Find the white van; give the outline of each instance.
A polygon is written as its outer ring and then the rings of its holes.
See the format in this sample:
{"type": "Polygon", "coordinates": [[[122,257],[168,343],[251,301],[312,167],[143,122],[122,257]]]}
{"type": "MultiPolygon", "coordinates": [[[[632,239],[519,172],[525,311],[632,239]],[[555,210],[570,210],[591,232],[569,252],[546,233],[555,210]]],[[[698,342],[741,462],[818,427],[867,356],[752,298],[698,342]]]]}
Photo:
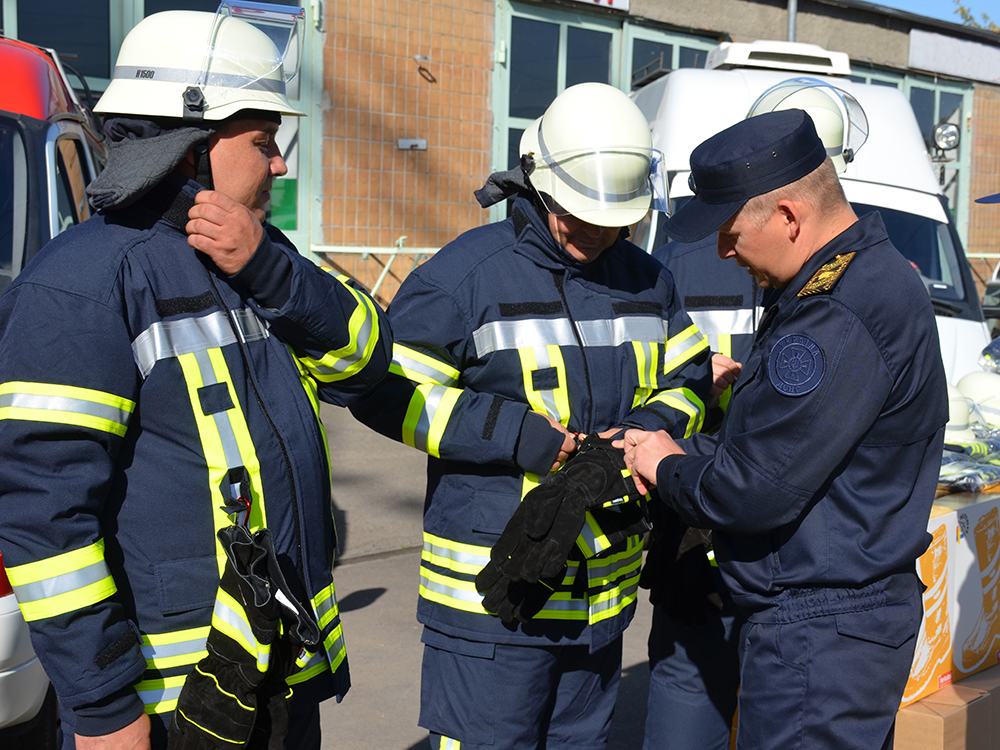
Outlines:
{"type": "MultiPolygon", "coordinates": [[[[825,81],[854,95],[864,109],[870,128],[868,140],[841,176],[846,195],[859,215],[878,209],[892,241],[921,274],[935,309],[948,381],[954,385],[964,373],[981,369],[976,360],[990,339],[970,269],[929,158],[926,145],[908,100],[897,88],[851,82],[848,55],[825,50],[815,45],[780,42],[755,42],[751,44],[725,43],[709,52],[705,69],[678,69],[636,90],[631,95],[651,124],[653,146],[664,153],[671,210],[675,210],[692,196],[688,183],[690,153],[705,139],[745,118],[753,103],[769,88],[785,80],[805,75],[825,81]]],[[[666,242],[661,216],[652,216],[636,230],[635,241],[650,252],[666,242]]]]}

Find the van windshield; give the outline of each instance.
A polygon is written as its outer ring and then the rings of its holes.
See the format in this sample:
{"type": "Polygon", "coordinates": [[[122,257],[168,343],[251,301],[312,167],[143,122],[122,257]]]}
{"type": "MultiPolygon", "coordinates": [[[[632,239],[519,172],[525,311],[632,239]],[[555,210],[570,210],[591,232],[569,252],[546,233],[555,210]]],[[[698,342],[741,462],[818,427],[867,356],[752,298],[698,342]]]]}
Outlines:
{"type": "Polygon", "coordinates": [[[919,273],[933,299],[961,301],[965,298],[964,288],[956,249],[949,226],[939,221],[897,210],[857,203],[851,204],[859,217],[876,210],[880,213],[892,243],[919,273]]]}
{"type": "Polygon", "coordinates": [[[5,117],[0,117],[0,291],[6,288],[19,270],[26,238],[27,178],[27,167],[23,137],[15,122],[5,117]]]}

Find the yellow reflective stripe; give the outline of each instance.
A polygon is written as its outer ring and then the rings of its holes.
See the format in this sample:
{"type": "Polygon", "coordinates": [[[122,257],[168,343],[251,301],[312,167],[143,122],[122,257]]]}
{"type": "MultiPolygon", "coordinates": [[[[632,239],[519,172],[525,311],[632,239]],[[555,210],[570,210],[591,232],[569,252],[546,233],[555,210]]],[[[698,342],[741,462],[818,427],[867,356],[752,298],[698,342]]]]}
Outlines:
{"type": "Polygon", "coordinates": [[[659,357],[659,346],[658,342],[632,341],[633,349],[635,354],[640,388],[654,390],[658,387],[658,380],[657,376],[659,357]]]}
{"type": "Polygon", "coordinates": [[[335,382],[351,377],[364,368],[369,362],[380,335],[378,318],[372,300],[341,280],[341,282],[358,303],[348,322],[349,340],[345,346],[328,352],[319,359],[299,357],[300,361],[307,367],[312,375],[320,382],[335,382]]]}
{"type": "Polygon", "coordinates": [[[462,390],[438,385],[421,384],[416,387],[409,403],[402,427],[402,438],[404,443],[436,457],[440,457],[440,442],[462,390]]]}
{"type": "Polygon", "coordinates": [[[578,547],[586,558],[594,557],[610,547],[610,543],[600,526],[590,511],[585,512],[585,523],[581,532],[576,541],[578,547]]]}
{"type": "Polygon", "coordinates": [[[192,666],[207,655],[205,644],[210,629],[208,626],[180,631],[157,634],[141,634],[141,650],[146,660],[148,669],[162,670],[180,666],[192,666]]]}
{"type": "MultiPolygon", "coordinates": [[[[332,582],[312,599],[311,604],[321,631],[326,631],[330,624],[336,622],[336,626],[325,636],[323,642],[325,654],[331,668],[334,672],[346,658],[346,644],[344,640],[342,624],[339,620],[339,608],[337,603],[334,584],[332,582]]],[[[302,681],[309,678],[305,676],[302,681]]]]}
{"type": "Polygon", "coordinates": [[[528,401],[533,411],[547,415],[564,426],[568,425],[570,414],[566,371],[561,349],[556,343],[534,347],[519,347],[518,352],[521,364],[524,390],[528,401]],[[536,371],[553,367],[556,371],[559,385],[555,388],[535,390],[532,374],[536,371]]]}
{"type": "Polygon", "coordinates": [[[460,374],[458,370],[443,362],[414,349],[398,343],[393,343],[393,349],[392,360],[389,371],[420,384],[432,384],[452,386],[458,382],[460,374]]]}
{"type": "Polygon", "coordinates": [[[623,581],[617,586],[611,590],[602,592],[590,600],[590,623],[593,624],[608,619],[617,615],[630,605],[637,600],[638,592],[638,584],[639,576],[637,572],[633,577],[623,581]]]}
{"type": "Polygon", "coordinates": [[[270,645],[261,643],[255,636],[242,606],[230,595],[220,588],[218,591],[212,618],[212,627],[238,644],[253,658],[259,671],[266,672],[268,667],[270,654],[270,645]]]}
{"type": "Polygon", "coordinates": [[[285,683],[288,685],[294,685],[304,683],[320,674],[330,670],[331,667],[324,653],[317,653],[318,660],[314,665],[294,673],[286,678],[285,683]]]}
{"type": "Polygon", "coordinates": [[[707,549],[706,555],[709,561],[710,565],[714,567],[718,567],[718,562],[716,558],[715,552],[713,547],[713,549],[707,549]]]}
{"type": "Polygon", "coordinates": [[[85,427],[121,436],[125,434],[129,420],[135,408],[135,402],[109,393],[74,386],[18,381],[13,381],[0,384],[0,420],[22,420],[85,427]]]}
{"type": "Polygon", "coordinates": [[[676,336],[669,338],[665,345],[664,364],[663,373],[668,374],[681,366],[702,351],[708,348],[708,340],[693,324],[676,336]]]}
{"type": "Polygon", "coordinates": [[[440,736],[438,747],[434,750],[461,750],[461,741],[443,736],[440,736]]]}
{"type": "Polygon", "coordinates": [[[704,423],[705,409],[704,403],[688,388],[664,390],[647,400],[647,405],[656,402],[676,409],[688,415],[688,420],[683,437],[689,437],[695,432],[700,431],[704,423]]]}
{"type": "Polygon", "coordinates": [[[438,537],[425,532],[423,536],[423,547],[421,555],[422,559],[439,567],[449,569],[459,573],[477,575],[490,560],[490,547],[464,544],[438,537]]]}
{"type": "Polygon", "coordinates": [[[225,566],[226,556],[217,537],[218,531],[232,524],[223,506],[220,489],[227,480],[229,468],[245,467],[250,479],[252,505],[248,524],[251,532],[266,527],[266,514],[259,460],[222,351],[216,348],[207,351],[179,355],[177,359],[182,369],[207,468],[214,526],[216,534],[216,555],[220,579],[225,566]],[[218,383],[226,383],[233,407],[223,412],[205,415],[198,392],[199,388],[218,383]]]}
{"type": "Polygon", "coordinates": [[[634,409],[644,405],[653,391],[651,388],[645,387],[637,387],[635,391],[632,404],[632,408],[634,409]]]}
{"type": "Polygon", "coordinates": [[[149,714],[159,714],[171,712],[176,708],[177,701],[187,675],[180,675],[171,677],[143,680],[136,683],[135,688],[137,693],[144,704],[144,713],[149,714]]]}
{"type": "Polygon", "coordinates": [[[89,546],[33,562],[7,568],[7,574],[25,620],[32,621],[52,617],[74,611],[95,604],[112,596],[118,590],[104,558],[104,540],[100,539],[89,546]]]}

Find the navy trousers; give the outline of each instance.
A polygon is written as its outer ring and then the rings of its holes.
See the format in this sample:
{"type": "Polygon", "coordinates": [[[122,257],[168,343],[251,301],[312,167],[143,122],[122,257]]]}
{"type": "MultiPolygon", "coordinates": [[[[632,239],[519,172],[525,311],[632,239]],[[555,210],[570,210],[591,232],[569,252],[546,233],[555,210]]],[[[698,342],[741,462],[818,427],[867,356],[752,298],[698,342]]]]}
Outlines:
{"type": "Polygon", "coordinates": [[[706,605],[704,624],[671,617],[663,604],[654,606],[648,649],[651,670],[643,750],[729,750],[733,715],[736,709],[739,686],[739,633],[745,618],[735,606],[716,572],[718,591],[723,601],[721,613],[706,605]]]}
{"type": "Polygon", "coordinates": [[[909,673],[923,611],[919,589],[904,599],[870,610],[822,616],[788,622],[754,614],[744,626],[741,635],[741,682],[737,750],[872,750],[891,747],[893,723],[909,673]]]}
{"type": "Polygon", "coordinates": [[[425,629],[423,639],[425,646],[422,669],[420,725],[430,731],[430,745],[435,750],[562,750],[605,750],[620,681],[622,650],[622,637],[591,655],[586,646],[529,647],[468,641],[425,629]]]}

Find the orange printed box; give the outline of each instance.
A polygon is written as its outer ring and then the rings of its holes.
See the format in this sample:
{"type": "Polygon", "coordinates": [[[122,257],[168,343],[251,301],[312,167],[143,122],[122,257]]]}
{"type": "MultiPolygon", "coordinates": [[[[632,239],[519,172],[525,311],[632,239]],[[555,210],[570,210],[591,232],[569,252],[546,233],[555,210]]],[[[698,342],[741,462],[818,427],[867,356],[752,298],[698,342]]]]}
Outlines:
{"type": "Polygon", "coordinates": [[[905,706],[934,693],[947,685],[1000,663],[1000,494],[967,494],[946,496],[937,500],[927,526],[933,538],[929,548],[917,563],[918,574],[926,587],[923,597],[924,616],[919,634],[913,663],[901,705],[905,706]]]}

